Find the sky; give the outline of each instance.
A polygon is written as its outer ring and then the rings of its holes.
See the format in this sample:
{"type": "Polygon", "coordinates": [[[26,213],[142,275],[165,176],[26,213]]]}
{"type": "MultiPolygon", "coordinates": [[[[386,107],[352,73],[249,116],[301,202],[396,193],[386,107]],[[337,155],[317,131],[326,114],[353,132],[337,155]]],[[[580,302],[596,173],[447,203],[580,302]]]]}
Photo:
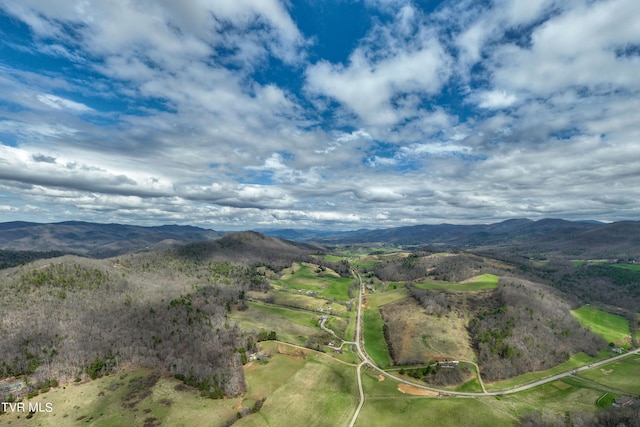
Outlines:
{"type": "Polygon", "coordinates": [[[619,221],[640,219],[640,20],[637,0],[420,0],[189,0],[0,0],[0,221],[56,222],[69,220],[146,225],[183,224],[222,230],[269,228],[307,228],[341,230],[446,223],[491,223],[513,218],[619,221]]]}

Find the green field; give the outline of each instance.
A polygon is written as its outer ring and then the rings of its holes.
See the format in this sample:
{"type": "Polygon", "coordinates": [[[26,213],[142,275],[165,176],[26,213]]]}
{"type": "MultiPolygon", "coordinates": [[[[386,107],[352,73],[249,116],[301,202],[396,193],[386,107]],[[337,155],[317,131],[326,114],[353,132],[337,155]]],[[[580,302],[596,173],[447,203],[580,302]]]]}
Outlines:
{"type": "Polygon", "coordinates": [[[579,373],[579,377],[584,378],[627,393],[635,395],[640,395],[640,356],[636,355],[631,355],[628,357],[591,370],[579,373]]]}
{"type": "Polygon", "coordinates": [[[627,269],[627,270],[640,271],[640,265],[634,264],[612,264],[611,266],[616,268],[627,269]]]}
{"type": "Polygon", "coordinates": [[[356,278],[341,277],[331,269],[323,269],[316,265],[304,263],[295,263],[293,268],[285,270],[287,272],[282,275],[280,279],[272,280],[272,285],[283,287],[288,289],[314,292],[325,298],[346,301],[350,300],[348,293],[349,288],[356,278]]]}
{"type": "Polygon", "coordinates": [[[369,308],[377,308],[383,305],[399,301],[408,297],[409,295],[406,288],[402,287],[402,288],[389,291],[370,294],[366,296],[366,306],[369,308]]]}
{"type": "Polygon", "coordinates": [[[325,311],[330,308],[330,314],[343,316],[347,316],[347,308],[345,304],[311,296],[303,293],[287,289],[281,289],[277,290],[273,289],[267,293],[255,291],[248,292],[249,298],[256,300],[263,301],[267,298],[272,298],[272,303],[278,305],[297,308],[314,311],[321,309],[325,311]]]}
{"type": "Polygon", "coordinates": [[[319,315],[304,311],[249,302],[249,309],[242,311],[234,311],[229,317],[239,324],[242,329],[259,331],[263,330],[270,331],[276,331],[278,339],[297,344],[303,345],[310,336],[322,333],[318,321],[319,315]]]}
{"type": "Polygon", "coordinates": [[[585,366],[596,361],[611,357],[609,350],[602,350],[597,357],[591,357],[583,353],[578,353],[565,362],[545,371],[531,372],[503,380],[491,383],[485,383],[485,386],[488,391],[503,390],[530,383],[542,379],[580,367],[585,366]]]}
{"type": "Polygon", "coordinates": [[[593,412],[596,408],[596,403],[603,393],[599,391],[560,381],[556,381],[523,392],[491,398],[478,399],[487,403],[495,413],[506,413],[518,418],[531,411],[541,411],[560,416],[560,423],[554,425],[565,425],[565,411],[586,411],[593,412]]]}
{"type": "Polygon", "coordinates": [[[333,255],[323,255],[322,258],[328,261],[333,262],[339,262],[343,260],[345,258],[333,255]]]}
{"type": "Polygon", "coordinates": [[[630,334],[628,321],[623,317],[608,313],[590,306],[583,306],[578,309],[571,312],[579,321],[593,332],[602,336],[608,341],[619,345],[628,344],[630,341],[630,334]]]}
{"type": "Polygon", "coordinates": [[[363,314],[363,332],[366,351],[376,364],[380,367],[385,367],[391,365],[391,360],[386,341],[384,337],[383,330],[384,323],[379,310],[376,308],[367,309],[363,314]]]}
{"type": "Polygon", "coordinates": [[[250,415],[237,421],[234,426],[244,427],[249,426],[326,426],[347,425],[358,403],[358,393],[355,367],[346,365],[315,352],[287,348],[286,344],[264,343],[264,350],[272,354],[270,361],[266,365],[252,364],[245,369],[248,388],[246,397],[254,399],[266,397],[263,408],[257,413],[250,415]]]}
{"type": "Polygon", "coordinates": [[[413,426],[430,425],[459,427],[460,426],[485,426],[490,427],[516,425],[516,420],[508,415],[497,413],[489,406],[477,399],[442,399],[406,396],[394,399],[384,398],[372,398],[368,399],[355,425],[360,426],[395,426],[400,425],[413,426]]]}
{"type": "Polygon", "coordinates": [[[235,418],[237,413],[242,406],[242,398],[215,400],[201,397],[198,391],[183,385],[180,381],[168,376],[158,376],[150,370],[140,369],[133,371],[121,371],[94,381],[69,384],[51,390],[28,401],[32,403],[39,402],[44,406],[46,402],[52,404],[52,412],[35,413],[31,419],[25,418],[28,414],[17,412],[0,415],[0,425],[23,426],[39,426],[48,427],[91,425],[100,427],[165,425],[178,426],[219,425],[235,418]]]}
{"type": "Polygon", "coordinates": [[[428,279],[424,279],[414,283],[417,288],[431,290],[465,291],[472,291],[488,289],[494,289],[498,286],[499,276],[491,274],[484,274],[482,275],[476,276],[459,283],[434,280],[428,279]]]}

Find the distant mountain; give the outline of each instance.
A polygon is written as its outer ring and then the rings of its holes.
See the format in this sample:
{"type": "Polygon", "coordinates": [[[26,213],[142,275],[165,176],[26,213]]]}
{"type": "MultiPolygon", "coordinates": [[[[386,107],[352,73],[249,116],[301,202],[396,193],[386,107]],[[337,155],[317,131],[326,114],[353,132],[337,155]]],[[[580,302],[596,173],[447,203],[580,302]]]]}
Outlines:
{"type": "Polygon", "coordinates": [[[519,252],[530,252],[535,251],[573,253],[592,256],[599,255],[603,257],[636,256],[640,253],[640,222],[628,221],[609,224],[595,221],[570,221],[559,219],[544,219],[536,221],[528,219],[513,219],[492,224],[458,225],[448,224],[408,226],[373,230],[361,230],[349,232],[335,232],[307,230],[283,230],[266,233],[299,241],[313,241],[324,244],[370,244],[443,246],[449,248],[461,248],[500,247],[519,252]]]}
{"type": "Polygon", "coordinates": [[[409,245],[434,244],[470,246],[476,246],[529,241],[534,237],[542,236],[552,233],[571,233],[583,230],[595,229],[606,224],[589,222],[575,222],[557,219],[546,219],[535,221],[528,219],[513,219],[492,224],[458,225],[450,224],[426,225],[420,225],[371,230],[360,230],[348,232],[336,232],[305,230],[293,230],[265,231],[265,233],[279,237],[288,236],[291,240],[306,241],[314,240],[327,243],[331,242],[344,244],[355,243],[375,243],[409,245]]]}
{"type": "Polygon", "coordinates": [[[315,252],[324,251],[324,248],[316,244],[300,243],[284,240],[252,231],[231,233],[216,241],[196,242],[177,247],[174,252],[177,257],[198,262],[202,262],[206,260],[214,262],[221,262],[228,261],[248,265],[265,264],[276,270],[290,266],[294,260],[312,261],[309,254],[315,252]]]}
{"type": "MultiPolygon", "coordinates": [[[[570,221],[558,219],[544,219],[536,221],[528,219],[513,219],[492,224],[458,225],[448,224],[408,226],[373,230],[337,231],[310,229],[260,229],[262,234],[254,232],[234,233],[229,241],[222,240],[216,248],[234,249],[243,246],[238,243],[247,239],[259,241],[257,247],[269,252],[288,249],[270,239],[274,237],[290,241],[317,245],[307,246],[305,250],[324,250],[323,245],[350,244],[371,244],[420,246],[424,245],[463,249],[467,248],[502,247],[515,253],[530,253],[535,251],[573,253],[593,257],[640,256],[640,222],[626,221],[608,224],[594,221],[570,221]]],[[[228,233],[189,226],[168,225],[152,227],[115,224],[104,224],[71,221],[51,224],[42,224],[26,222],[12,222],[0,223],[0,248],[15,251],[59,251],[98,258],[104,258],[137,251],[158,249],[195,242],[217,241],[228,233]]],[[[257,249],[241,248],[249,253],[257,249]]]]}
{"type": "Polygon", "coordinates": [[[98,258],[104,258],[137,251],[167,247],[177,244],[183,244],[195,241],[214,240],[221,238],[225,233],[189,226],[168,225],[151,227],[115,224],[102,224],[74,221],[44,224],[25,222],[14,222],[0,223],[0,249],[6,249],[24,251],[49,251],[53,250],[98,258]]]}

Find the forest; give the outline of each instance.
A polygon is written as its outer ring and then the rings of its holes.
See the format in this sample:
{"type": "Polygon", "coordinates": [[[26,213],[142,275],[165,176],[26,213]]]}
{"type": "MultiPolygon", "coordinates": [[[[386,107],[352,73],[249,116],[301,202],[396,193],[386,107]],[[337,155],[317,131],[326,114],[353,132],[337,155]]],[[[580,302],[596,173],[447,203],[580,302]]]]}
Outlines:
{"type": "Polygon", "coordinates": [[[166,250],[125,255],[107,260],[97,260],[72,256],[37,261],[32,264],[5,270],[0,278],[0,288],[2,292],[0,330],[4,343],[0,348],[0,378],[30,375],[29,393],[36,391],[53,379],[62,383],[101,376],[126,363],[168,372],[201,390],[203,395],[215,398],[240,395],[245,389],[243,366],[259,339],[271,339],[260,331],[242,331],[227,318],[232,308],[244,308],[246,291],[268,289],[268,283],[259,267],[279,269],[291,264],[292,260],[308,259],[308,253],[291,244],[252,233],[242,233],[219,241],[191,244],[166,250]]]}

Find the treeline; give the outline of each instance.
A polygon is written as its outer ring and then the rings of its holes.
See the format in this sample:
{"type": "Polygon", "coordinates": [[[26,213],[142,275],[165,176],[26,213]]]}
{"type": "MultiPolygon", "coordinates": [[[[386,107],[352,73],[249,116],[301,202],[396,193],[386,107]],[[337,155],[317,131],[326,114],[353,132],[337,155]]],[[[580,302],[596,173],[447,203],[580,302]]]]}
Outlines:
{"type": "Polygon", "coordinates": [[[594,357],[607,344],[603,339],[584,328],[570,312],[570,305],[560,297],[558,291],[538,284],[513,277],[507,276],[500,279],[500,283],[498,289],[465,294],[420,289],[411,284],[407,284],[410,295],[419,302],[428,314],[441,316],[448,315],[453,311],[464,309],[471,317],[467,326],[472,345],[476,353],[483,378],[490,381],[507,378],[528,372],[547,369],[565,361],[578,352],[584,352],[594,357]]]}
{"type": "Polygon", "coordinates": [[[3,338],[0,348],[0,378],[29,375],[30,388],[36,388],[52,379],[67,382],[85,378],[96,378],[124,363],[168,371],[199,387],[204,395],[211,397],[235,396],[245,391],[242,366],[248,352],[254,351],[257,337],[243,332],[229,322],[227,316],[232,307],[243,305],[245,291],[252,286],[250,271],[228,264],[205,264],[196,269],[191,263],[163,261],[157,264],[150,261],[150,253],[138,256],[129,256],[113,261],[100,261],[70,257],[47,264],[43,261],[20,268],[0,279],[0,287],[3,297],[0,301],[0,333],[3,338]],[[179,264],[183,271],[173,270],[179,264]]]}
{"type": "MultiPolygon", "coordinates": [[[[428,315],[444,316],[456,311],[471,313],[482,311],[484,307],[495,307],[499,305],[499,294],[491,290],[487,290],[464,293],[459,293],[442,290],[428,290],[422,289],[409,282],[404,284],[410,295],[423,307],[428,315]]],[[[459,314],[464,316],[464,313],[459,314]]]]}
{"type": "Polygon", "coordinates": [[[606,409],[599,409],[595,412],[577,411],[570,411],[559,413],[555,411],[537,410],[524,415],[521,420],[521,427],[543,427],[566,426],[597,427],[605,427],[640,426],[640,406],[637,402],[633,405],[621,408],[615,407],[610,407],[606,409]]]}
{"type": "Polygon", "coordinates": [[[314,262],[309,251],[301,248],[292,243],[250,231],[228,235],[216,241],[196,242],[182,246],[172,251],[172,255],[180,259],[196,262],[202,262],[206,261],[217,263],[228,261],[234,264],[249,266],[260,265],[277,272],[291,266],[294,261],[305,262],[314,262]]]}
{"type": "Polygon", "coordinates": [[[483,378],[490,381],[502,379],[528,372],[547,369],[569,359],[572,355],[581,352],[594,356],[607,345],[604,339],[587,330],[571,315],[568,303],[559,298],[554,291],[541,285],[515,278],[503,278],[495,292],[495,297],[485,310],[471,319],[468,328],[473,346],[476,351],[483,378]]]}
{"type": "Polygon", "coordinates": [[[45,259],[59,257],[63,256],[66,253],[58,251],[24,251],[4,250],[0,249],[0,270],[17,266],[41,259],[45,259]]]}
{"type": "Polygon", "coordinates": [[[448,256],[431,256],[427,253],[417,252],[404,257],[386,260],[367,270],[372,272],[382,281],[412,281],[420,278],[427,277],[438,280],[458,282],[480,274],[490,273],[498,275],[503,275],[504,271],[492,265],[488,264],[484,258],[468,254],[463,254],[448,256]]]}
{"type": "Polygon", "coordinates": [[[405,368],[400,369],[399,373],[402,375],[407,375],[416,379],[424,381],[434,386],[449,386],[464,383],[474,372],[466,365],[459,365],[434,363],[426,367],[405,369],[405,368]]]}
{"type": "Polygon", "coordinates": [[[551,285],[568,293],[575,295],[583,301],[588,302],[598,302],[624,308],[635,313],[640,305],[640,271],[618,268],[611,264],[589,264],[577,267],[568,267],[559,262],[555,262],[542,272],[543,278],[545,274],[551,285]]]}

